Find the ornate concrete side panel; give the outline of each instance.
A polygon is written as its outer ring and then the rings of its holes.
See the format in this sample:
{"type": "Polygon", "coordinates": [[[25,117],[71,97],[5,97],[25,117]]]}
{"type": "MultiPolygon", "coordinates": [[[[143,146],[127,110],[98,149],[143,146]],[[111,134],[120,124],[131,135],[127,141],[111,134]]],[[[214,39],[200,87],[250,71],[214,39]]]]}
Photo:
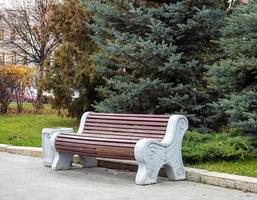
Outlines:
{"type": "Polygon", "coordinates": [[[181,147],[184,134],[188,128],[188,122],[185,116],[179,115],[174,115],[170,117],[166,132],[164,139],[160,142],[153,140],[147,139],[143,139],[137,142],[134,153],[136,159],[138,163],[138,170],[136,178],[136,184],[141,185],[153,184],[157,182],[158,173],[163,165],[170,180],[185,180],[186,176],[181,154],[181,147]]]}

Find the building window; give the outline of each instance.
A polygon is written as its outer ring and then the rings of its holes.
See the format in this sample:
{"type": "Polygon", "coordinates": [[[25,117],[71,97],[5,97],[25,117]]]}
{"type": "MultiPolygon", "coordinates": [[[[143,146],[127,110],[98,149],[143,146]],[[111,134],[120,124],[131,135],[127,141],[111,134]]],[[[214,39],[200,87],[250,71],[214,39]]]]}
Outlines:
{"type": "Polygon", "coordinates": [[[5,56],[4,52],[0,52],[0,65],[4,65],[5,63],[5,56]]]}
{"type": "Polygon", "coordinates": [[[23,64],[26,65],[28,61],[27,57],[25,57],[27,56],[23,57],[23,64]]]}
{"type": "Polygon", "coordinates": [[[11,40],[15,40],[15,37],[16,35],[14,31],[12,31],[10,37],[11,40]]]}
{"type": "Polygon", "coordinates": [[[4,38],[4,30],[0,30],[0,40],[3,40],[4,38]]]}
{"type": "Polygon", "coordinates": [[[16,52],[12,52],[11,59],[12,64],[16,64],[17,60],[16,59],[16,52]]]}

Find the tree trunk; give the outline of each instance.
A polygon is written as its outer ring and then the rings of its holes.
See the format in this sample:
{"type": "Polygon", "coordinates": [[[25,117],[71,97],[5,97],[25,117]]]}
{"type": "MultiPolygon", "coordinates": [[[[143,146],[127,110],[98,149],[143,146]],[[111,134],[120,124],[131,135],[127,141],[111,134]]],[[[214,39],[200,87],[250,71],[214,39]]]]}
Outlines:
{"type": "Polygon", "coordinates": [[[8,109],[8,105],[4,103],[2,103],[0,107],[0,113],[2,114],[6,114],[8,109]]]}
{"type": "Polygon", "coordinates": [[[41,86],[38,86],[37,89],[37,100],[36,107],[39,109],[43,107],[43,91],[41,86]]]}
{"type": "Polygon", "coordinates": [[[43,89],[42,85],[44,69],[44,64],[40,64],[38,73],[37,84],[36,82],[37,86],[37,99],[36,108],[39,109],[43,108],[43,89]]]}
{"type": "Polygon", "coordinates": [[[23,109],[23,100],[24,102],[23,98],[24,94],[23,92],[21,93],[19,89],[16,89],[15,91],[15,95],[17,107],[17,111],[18,113],[22,113],[23,109]]]}

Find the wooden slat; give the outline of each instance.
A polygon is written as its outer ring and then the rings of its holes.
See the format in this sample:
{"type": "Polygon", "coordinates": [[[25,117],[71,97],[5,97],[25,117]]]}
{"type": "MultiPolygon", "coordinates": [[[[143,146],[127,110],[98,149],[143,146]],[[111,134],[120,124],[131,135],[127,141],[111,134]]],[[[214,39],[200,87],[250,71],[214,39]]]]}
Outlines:
{"type": "Polygon", "coordinates": [[[69,143],[61,143],[57,142],[56,144],[57,148],[67,149],[68,150],[72,150],[72,148],[78,150],[87,152],[95,154],[100,153],[112,153],[117,155],[124,154],[124,152],[127,156],[128,154],[133,155],[133,149],[131,148],[120,148],[114,147],[98,146],[92,147],[94,146],[90,146],[83,144],[74,144],[76,145],[69,143]]]}
{"type": "Polygon", "coordinates": [[[164,130],[147,130],[133,129],[115,128],[103,127],[85,126],[85,130],[83,131],[88,132],[92,131],[96,132],[94,131],[112,132],[117,132],[121,133],[121,132],[129,134],[129,133],[136,134],[150,134],[157,135],[159,134],[164,135],[166,131],[164,130]]]}
{"type": "Polygon", "coordinates": [[[160,134],[161,133],[156,134],[152,133],[145,133],[129,132],[120,132],[108,131],[100,130],[102,131],[96,130],[84,130],[83,134],[96,134],[103,135],[101,134],[106,135],[121,135],[136,136],[143,137],[150,136],[154,136],[163,138],[164,137],[164,133],[160,134]]]}
{"type": "Polygon", "coordinates": [[[60,150],[65,151],[63,150],[78,152],[82,152],[90,154],[97,156],[98,155],[102,155],[106,154],[108,155],[125,156],[133,156],[134,154],[134,152],[132,148],[118,148],[112,147],[98,146],[94,148],[88,148],[88,146],[80,144],[76,145],[66,144],[61,144],[57,143],[56,146],[56,148],[59,152],[60,150]]]}
{"type": "Polygon", "coordinates": [[[75,152],[71,150],[70,151],[66,150],[61,150],[61,149],[57,151],[67,153],[79,155],[82,155],[95,157],[104,158],[116,159],[125,160],[135,160],[134,156],[132,157],[133,156],[129,157],[123,156],[109,155],[105,154],[107,155],[97,155],[83,152],[75,152]]]}
{"type": "Polygon", "coordinates": [[[119,135],[103,134],[98,134],[86,133],[87,138],[88,137],[95,138],[102,138],[117,139],[134,140],[139,140],[144,138],[148,139],[152,139],[161,140],[163,139],[163,137],[159,137],[154,135],[151,136],[151,135],[138,136],[138,135],[131,136],[133,135],[119,135]]]}
{"type": "Polygon", "coordinates": [[[58,151],[61,152],[74,154],[79,155],[90,156],[94,157],[109,158],[119,159],[128,160],[135,160],[134,155],[130,154],[132,155],[121,155],[104,153],[100,153],[96,154],[94,153],[81,150],[70,148],[69,149],[65,148],[59,147],[58,151]]]}
{"type": "Polygon", "coordinates": [[[62,138],[58,138],[57,137],[56,142],[65,142],[82,144],[95,145],[109,146],[122,147],[129,147],[134,148],[135,144],[136,143],[124,143],[110,142],[94,141],[85,140],[81,139],[62,138]]]}
{"type": "Polygon", "coordinates": [[[66,146],[68,145],[62,146],[64,145],[59,145],[55,148],[59,151],[72,151],[78,153],[78,152],[82,152],[90,154],[95,156],[100,155],[104,155],[104,154],[108,155],[125,156],[133,156],[133,149],[130,149],[130,151],[123,149],[119,150],[115,149],[103,149],[99,147],[100,148],[94,149],[89,149],[85,147],[71,146],[66,146]]]}
{"type": "Polygon", "coordinates": [[[166,130],[167,127],[165,126],[161,127],[149,126],[131,125],[114,124],[110,124],[96,123],[91,123],[87,121],[86,122],[85,127],[102,127],[113,128],[130,129],[148,130],[158,130],[156,131],[162,130],[166,130]]]}
{"type": "Polygon", "coordinates": [[[62,138],[69,139],[83,140],[92,141],[108,142],[112,142],[116,143],[114,142],[121,143],[135,143],[139,140],[135,139],[137,140],[129,140],[121,139],[117,139],[111,138],[113,139],[104,138],[100,139],[102,138],[96,138],[88,137],[86,134],[82,135],[83,134],[77,135],[71,135],[65,134],[62,134],[58,135],[58,140],[62,138]]]}
{"type": "Polygon", "coordinates": [[[117,120],[118,122],[122,120],[131,121],[138,121],[155,122],[165,122],[167,123],[169,119],[170,118],[156,118],[158,117],[154,118],[140,117],[118,116],[110,116],[94,115],[90,115],[86,118],[89,119],[94,119],[111,120],[117,120]]]}
{"type": "Polygon", "coordinates": [[[161,126],[164,127],[164,126],[166,127],[167,126],[167,122],[148,122],[134,121],[118,120],[111,120],[107,119],[103,120],[99,119],[90,119],[90,118],[85,121],[93,123],[111,124],[115,124],[130,125],[134,125],[151,126],[159,126],[157,127],[161,126]]]}
{"type": "Polygon", "coordinates": [[[85,132],[82,134],[85,134],[89,137],[94,136],[103,137],[107,136],[105,137],[111,137],[109,138],[116,137],[122,137],[130,139],[133,138],[137,138],[138,140],[141,139],[146,138],[150,138],[163,139],[163,136],[162,135],[146,134],[130,134],[122,133],[122,132],[118,134],[114,133],[114,134],[110,132],[111,133],[101,133],[101,134],[93,132],[85,132]]]}
{"type": "Polygon", "coordinates": [[[143,114],[118,114],[114,113],[116,114],[112,113],[96,113],[92,112],[88,115],[91,116],[114,116],[129,117],[139,117],[154,118],[168,118],[172,115],[159,115],[143,114]]]}

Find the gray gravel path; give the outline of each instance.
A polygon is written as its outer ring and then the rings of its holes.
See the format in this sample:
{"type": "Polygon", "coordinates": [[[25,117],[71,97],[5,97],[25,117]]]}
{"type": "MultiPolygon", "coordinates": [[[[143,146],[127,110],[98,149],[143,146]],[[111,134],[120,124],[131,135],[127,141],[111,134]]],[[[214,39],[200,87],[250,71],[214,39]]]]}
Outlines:
{"type": "Polygon", "coordinates": [[[29,157],[4,153],[0,153],[0,200],[106,200],[126,200],[130,199],[137,200],[174,200],[257,200],[257,194],[249,193],[207,185],[185,181],[179,182],[170,182],[164,178],[160,178],[158,184],[149,186],[136,186],[134,183],[135,173],[127,172],[123,172],[98,168],[85,169],[75,166],[71,170],[54,172],[49,168],[44,167],[40,158],[29,157]]]}

